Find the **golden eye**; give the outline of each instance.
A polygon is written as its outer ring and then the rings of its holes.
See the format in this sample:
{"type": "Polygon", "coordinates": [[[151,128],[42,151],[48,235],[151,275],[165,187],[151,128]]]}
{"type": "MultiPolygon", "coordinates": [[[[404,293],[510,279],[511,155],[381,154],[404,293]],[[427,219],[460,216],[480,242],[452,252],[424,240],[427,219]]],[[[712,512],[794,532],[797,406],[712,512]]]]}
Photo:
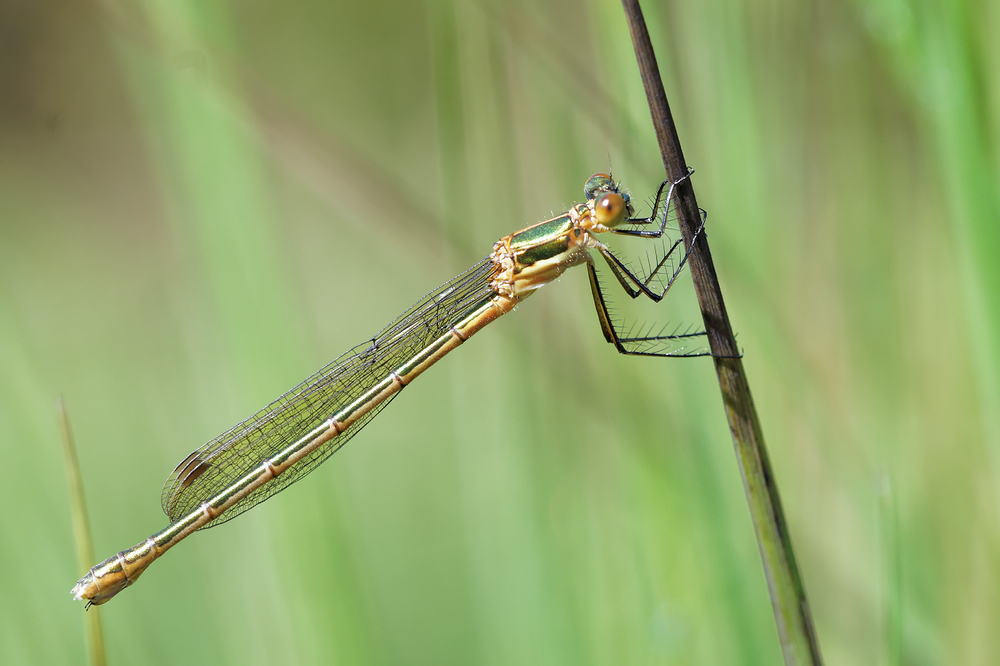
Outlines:
{"type": "Polygon", "coordinates": [[[600,197],[595,204],[595,215],[599,223],[609,227],[614,226],[621,222],[624,216],[625,208],[625,202],[622,196],[615,192],[609,192],[600,197]]]}

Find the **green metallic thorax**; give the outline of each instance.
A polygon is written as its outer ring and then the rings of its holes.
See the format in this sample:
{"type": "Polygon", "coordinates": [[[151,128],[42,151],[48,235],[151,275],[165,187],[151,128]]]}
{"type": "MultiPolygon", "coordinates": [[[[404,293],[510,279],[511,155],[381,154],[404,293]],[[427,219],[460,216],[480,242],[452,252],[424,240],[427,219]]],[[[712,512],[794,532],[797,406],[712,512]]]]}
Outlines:
{"type": "Polygon", "coordinates": [[[563,215],[534,225],[513,234],[499,243],[509,248],[509,256],[513,261],[512,271],[508,277],[512,282],[512,292],[522,297],[558,277],[564,270],[587,260],[585,249],[589,234],[580,224],[582,219],[589,219],[589,210],[585,203],[563,215]]]}
{"type": "Polygon", "coordinates": [[[556,239],[560,236],[564,237],[574,227],[571,217],[567,214],[559,217],[544,221],[515,233],[510,238],[510,247],[514,252],[518,252],[528,247],[533,247],[556,239]]]}
{"type": "Polygon", "coordinates": [[[574,234],[574,224],[569,214],[563,216],[539,223],[514,234],[510,238],[510,246],[518,265],[523,266],[528,266],[564,255],[570,250],[571,238],[580,234],[574,234]]]}

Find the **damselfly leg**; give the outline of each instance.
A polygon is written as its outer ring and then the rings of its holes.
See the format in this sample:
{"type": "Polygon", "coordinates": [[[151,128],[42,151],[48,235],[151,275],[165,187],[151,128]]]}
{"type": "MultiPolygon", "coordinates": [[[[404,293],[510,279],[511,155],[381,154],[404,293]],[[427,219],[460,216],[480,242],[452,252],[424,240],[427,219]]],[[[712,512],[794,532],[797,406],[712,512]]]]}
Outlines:
{"type": "Polygon", "coordinates": [[[610,232],[617,235],[627,235],[648,238],[658,238],[662,236],[666,228],[670,209],[670,203],[673,202],[676,189],[681,183],[689,179],[694,172],[693,168],[689,170],[687,174],[675,181],[666,180],[658,187],[651,215],[645,218],[629,217],[622,224],[631,225],[647,225],[657,220],[660,202],[663,197],[663,190],[669,184],[669,189],[667,193],[664,208],[664,213],[660,227],[653,230],[641,229],[615,228],[610,232]]]}
{"type": "MultiPolygon", "coordinates": [[[[600,324],[606,339],[622,354],[652,356],[710,356],[711,352],[697,339],[705,337],[705,332],[683,327],[659,330],[654,334],[652,329],[636,331],[622,329],[622,323],[612,318],[594,263],[590,261],[588,267],[591,289],[600,324]]],[[[638,269],[632,267],[603,244],[597,247],[622,289],[633,299],[643,294],[654,302],[660,302],[673,285],[687,263],[690,250],[685,251],[682,240],[679,236],[676,240],[663,244],[654,258],[638,269]]],[[[651,215],[645,218],[628,218],[624,224],[647,225],[660,218],[659,209],[664,190],[669,185],[663,208],[662,220],[658,229],[614,228],[610,233],[652,240],[664,238],[677,186],[691,176],[691,172],[676,181],[664,181],[657,191],[651,215]]],[[[692,244],[703,230],[707,215],[701,210],[701,223],[695,233],[692,244]]]]}

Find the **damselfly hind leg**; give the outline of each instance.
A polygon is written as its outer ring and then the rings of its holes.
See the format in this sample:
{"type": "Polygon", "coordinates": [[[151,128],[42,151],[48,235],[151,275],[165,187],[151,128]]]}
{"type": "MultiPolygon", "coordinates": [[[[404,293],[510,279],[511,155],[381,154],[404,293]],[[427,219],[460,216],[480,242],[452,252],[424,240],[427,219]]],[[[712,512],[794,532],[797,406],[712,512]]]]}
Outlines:
{"type": "Polygon", "coordinates": [[[638,336],[632,328],[626,330],[620,327],[620,322],[616,322],[610,311],[593,262],[588,262],[587,266],[595,307],[602,330],[607,342],[614,345],[619,352],[624,355],[657,356],[663,357],[670,356],[689,357],[710,356],[711,352],[705,347],[705,331],[692,331],[690,327],[684,328],[676,327],[668,332],[665,327],[654,334],[651,327],[644,333],[640,330],[638,336]]]}

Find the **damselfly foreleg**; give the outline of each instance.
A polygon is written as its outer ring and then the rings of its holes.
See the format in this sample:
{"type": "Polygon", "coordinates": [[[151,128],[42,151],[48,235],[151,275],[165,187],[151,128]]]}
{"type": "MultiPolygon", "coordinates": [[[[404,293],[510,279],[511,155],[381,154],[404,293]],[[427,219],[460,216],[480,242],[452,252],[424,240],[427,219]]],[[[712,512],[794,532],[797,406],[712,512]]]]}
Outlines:
{"type": "Polygon", "coordinates": [[[627,218],[622,224],[639,225],[646,225],[655,221],[658,217],[659,204],[663,196],[663,190],[669,184],[669,189],[667,193],[661,225],[657,230],[616,228],[611,230],[611,234],[651,238],[659,238],[663,235],[666,228],[670,209],[670,204],[673,200],[676,189],[682,182],[689,179],[695,170],[689,168],[688,173],[675,181],[664,180],[658,188],[650,216],[645,218],[627,218]]]}

